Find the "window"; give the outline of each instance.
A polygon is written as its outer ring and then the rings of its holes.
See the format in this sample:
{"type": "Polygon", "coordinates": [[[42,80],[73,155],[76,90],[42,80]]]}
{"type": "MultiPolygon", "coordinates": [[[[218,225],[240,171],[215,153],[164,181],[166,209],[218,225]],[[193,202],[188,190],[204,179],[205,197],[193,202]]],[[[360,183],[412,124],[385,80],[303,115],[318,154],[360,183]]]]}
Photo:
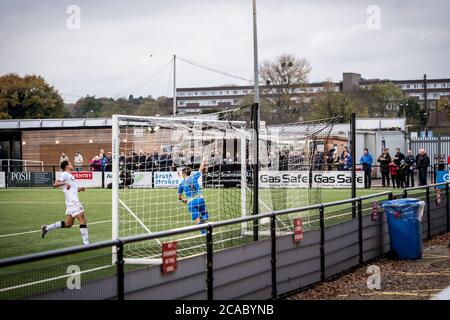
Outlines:
{"type": "Polygon", "coordinates": [[[243,94],[247,94],[247,90],[243,90],[243,94]]]}
{"type": "Polygon", "coordinates": [[[219,95],[223,95],[223,91],[221,91],[220,90],[219,95]]]}
{"type": "Polygon", "coordinates": [[[185,93],[183,92],[178,92],[178,96],[182,96],[180,97],[185,96],[185,93]]]}
{"type": "Polygon", "coordinates": [[[238,93],[238,91],[236,90],[232,92],[234,93],[232,94],[237,95],[238,93]]]}
{"type": "Polygon", "coordinates": [[[198,94],[198,92],[195,92],[194,95],[197,96],[198,94]]]}
{"type": "Polygon", "coordinates": [[[212,105],[216,105],[217,103],[217,101],[215,100],[213,100],[211,101],[212,105]]]}
{"type": "Polygon", "coordinates": [[[204,96],[208,93],[204,91],[200,93],[203,95],[204,96]]]}
{"type": "Polygon", "coordinates": [[[410,85],[408,83],[406,86],[406,89],[410,89],[410,85]]]}
{"type": "Polygon", "coordinates": [[[229,94],[229,91],[225,91],[225,94],[229,94]]]}
{"type": "Polygon", "coordinates": [[[188,92],[188,96],[192,96],[194,94],[192,92],[188,92]]]}

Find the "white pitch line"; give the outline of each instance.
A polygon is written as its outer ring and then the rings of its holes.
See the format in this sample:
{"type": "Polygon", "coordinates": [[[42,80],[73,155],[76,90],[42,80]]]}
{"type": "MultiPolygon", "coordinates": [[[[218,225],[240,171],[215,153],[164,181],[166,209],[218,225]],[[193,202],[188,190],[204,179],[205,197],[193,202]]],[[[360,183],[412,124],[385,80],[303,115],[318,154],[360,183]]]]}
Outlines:
{"type": "Polygon", "coordinates": [[[8,291],[33,285],[52,281],[69,277],[95,271],[104,269],[112,267],[112,265],[106,265],[108,266],[104,266],[91,269],[83,271],[60,276],[41,280],[27,283],[19,285],[9,287],[0,289],[0,292],[8,291]]]}
{"type": "MultiPolygon", "coordinates": [[[[42,231],[40,230],[35,230],[31,231],[18,233],[8,234],[0,235],[0,238],[8,237],[12,236],[25,235],[23,234],[37,233],[42,231]]],[[[88,225],[91,225],[105,223],[113,221],[111,220],[104,220],[106,221],[101,221],[89,223],[88,225]]],[[[74,226],[76,226],[75,224],[74,226]]]]}

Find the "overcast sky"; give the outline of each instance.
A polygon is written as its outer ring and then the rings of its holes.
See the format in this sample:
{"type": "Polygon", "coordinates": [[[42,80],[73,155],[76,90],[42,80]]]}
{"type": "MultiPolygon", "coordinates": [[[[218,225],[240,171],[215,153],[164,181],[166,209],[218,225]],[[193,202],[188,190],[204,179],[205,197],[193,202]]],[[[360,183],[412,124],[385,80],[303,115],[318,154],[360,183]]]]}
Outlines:
{"type": "MultiPolygon", "coordinates": [[[[171,96],[171,56],[175,54],[248,79],[253,79],[252,0],[153,0],[103,1],[59,0],[50,1],[0,0],[0,73],[39,74],[62,93],[66,101],[73,101],[86,94],[115,97],[133,95],[171,96]],[[67,13],[69,5],[77,5],[80,10],[79,28],[73,11],[67,13]]],[[[427,73],[429,78],[450,78],[450,0],[339,0],[257,0],[259,60],[269,59],[285,52],[307,58],[313,67],[308,81],[341,80],[343,72],[358,72],[365,78],[416,79],[427,73]],[[367,12],[369,5],[376,5],[380,10],[379,25],[374,11],[367,12]]],[[[189,87],[249,83],[227,77],[177,61],[177,87],[189,87]]]]}

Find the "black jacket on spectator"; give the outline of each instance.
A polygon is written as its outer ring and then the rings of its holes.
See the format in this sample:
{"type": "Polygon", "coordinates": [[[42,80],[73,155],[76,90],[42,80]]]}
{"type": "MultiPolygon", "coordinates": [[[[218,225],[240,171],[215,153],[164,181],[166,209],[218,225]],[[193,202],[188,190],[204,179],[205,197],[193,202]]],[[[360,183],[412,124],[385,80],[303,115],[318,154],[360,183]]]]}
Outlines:
{"type": "Polygon", "coordinates": [[[334,161],[333,157],[335,150],[333,147],[332,149],[331,149],[327,152],[326,159],[326,163],[329,164],[333,164],[333,160],[334,161]]]}
{"type": "Polygon", "coordinates": [[[405,155],[400,152],[398,153],[396,153],[393,160],[394,164],[397,164],[395,165],[399,166],[401,165],[401,161],[404,160],[405,160],[405,155]]]}
{"type": "Polygon", "coordinates": [[[430,160],[427,154],[422,155],[418,154],[416,158],[416,166],[418,170],[427,170],[429,165],[430,165],[430,160]]]}
{"type": "Polygon", "coordinates": [[[381,163],[380,164],[380,171],[383,173],[389,173],[389,168],[388,166],[391,161],[392,160],[390,155],[388,154],[390,153],[384,154],[384,153],[378,157],[377,162],[381,163]]]}
{"type": "Polygon", "coordinates": [[[416,158],[412,155],[406,155],[405,158],[405,163],[410,167],[414,166],[414,165],[416,162],[416,158]]]}
{"type": "Polygon", "coordinates": [[[111,156],[107,156],[106,158],[105,169],[106,172],[111,172],[112,170],[112,158],[111,156]]]}

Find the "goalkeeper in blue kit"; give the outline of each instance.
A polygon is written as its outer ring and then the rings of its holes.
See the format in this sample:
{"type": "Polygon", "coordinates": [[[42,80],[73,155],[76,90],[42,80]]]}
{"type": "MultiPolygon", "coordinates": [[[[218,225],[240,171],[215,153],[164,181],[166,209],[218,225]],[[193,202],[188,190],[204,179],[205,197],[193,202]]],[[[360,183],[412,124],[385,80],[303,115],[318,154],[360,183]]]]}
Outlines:
{"type": "MultiPolygon", "coordinates": [[[[205,223],[208,219],[208,213],[206,210],[206,206],[204,198],[201,190],[201,186],[198,181],[201,175],[205,173],[205,164],[206,163],[202,162],[198,171],[192,173],[192,169],[188,167],[183,168],[181,172],[183,180],[180,184],[178,188],[178,199],[188,206],[188,209],[192,219],[197,224],[201,224],[205,223]],[[186,197],[185,200],[182,196],[184,192],[186,197]]],[[[206,229],[202,229],[200,233],[204,234],[206,233],[206,229]]]]}

